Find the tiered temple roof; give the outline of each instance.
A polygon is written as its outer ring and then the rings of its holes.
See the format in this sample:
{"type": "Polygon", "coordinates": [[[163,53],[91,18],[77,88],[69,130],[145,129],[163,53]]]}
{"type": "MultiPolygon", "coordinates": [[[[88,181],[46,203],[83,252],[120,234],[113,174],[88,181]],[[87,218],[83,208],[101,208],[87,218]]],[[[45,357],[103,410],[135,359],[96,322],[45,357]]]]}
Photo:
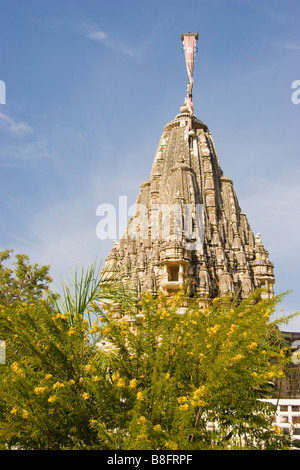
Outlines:
{"type": "Polygon", "coordinates": [[[142,184],[137,198],[134,216],[129,220],[126,232],[120,241],[116,243],[106,261],[109,269],[114,270],[126,265],[130,277],[140,291],[147,290],[156,293],[159,288],[173,293],[185,283],[189,286],[190,295],[198,294],[209,299],[222,295],[241,293],[240,297],[245,297],[256,288],[266,286],[265,296],[272,296],[274,282],[273,265],[269,258],[268,252],[263,246],[259,233],[255,236],[251,229],[245,213],[241,210],[232,180],[223,174],[212,136],[206,124],[195,117],[191,108],[191,86],[189,94],[175,119],[165,126],[157,148],[149,180],[142,184]]]}

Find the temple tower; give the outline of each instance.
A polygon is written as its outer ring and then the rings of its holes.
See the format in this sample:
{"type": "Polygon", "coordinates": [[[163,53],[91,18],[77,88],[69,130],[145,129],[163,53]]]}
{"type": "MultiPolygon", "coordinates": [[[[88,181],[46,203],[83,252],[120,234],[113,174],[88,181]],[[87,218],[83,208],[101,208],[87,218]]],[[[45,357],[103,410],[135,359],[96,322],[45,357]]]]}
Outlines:
{"type": "Polygon", "coordinates": [[[125,265],[129,276],[139,291],[147,290],[156,293],[159,287],[170,293],[177,291],[184,283],[189,286],[190,295],[197,294],[206,298],[213,298],[222,295],[239,293],[242,298],[248,296],[254,289],[266,286],[265,296],[272,296],[274,283],[273,266],[258,234],[254,236],[246,216],[240,208],[232,180],[223,174],[212,136],[206,124],[194,116],[192,97],[194,60],[198,34],[188,33],[181,36],[184,48],[188,75],[188,86],[187,95],[178,115],[165,126],[157,148],[149,180],[141,185],[135,206],[135,213],[128,223],[127,229],[119,243],[116,243],[106,261],[108,269],[113,271],[125,265]]]}

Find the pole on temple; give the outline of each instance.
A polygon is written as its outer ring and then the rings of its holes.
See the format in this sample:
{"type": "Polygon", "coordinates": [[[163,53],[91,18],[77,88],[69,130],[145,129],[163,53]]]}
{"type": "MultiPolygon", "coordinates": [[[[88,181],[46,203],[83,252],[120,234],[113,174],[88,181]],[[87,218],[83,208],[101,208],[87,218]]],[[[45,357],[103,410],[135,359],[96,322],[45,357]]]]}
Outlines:
{"type": "Polygon", "coordinates": [[[188,134],[192,126],[192,117],[194,113],[192,98],[193,79],[193,75],[195,58],[196,46],[196,42],[198,39],[198,33],[182,33],[181,38],[185,54],[186,65],[187,69],[188,77],[188,82],[186,103],[190,114],[190,118],[186,130],[186,139],[188,138],[188,134]]]}

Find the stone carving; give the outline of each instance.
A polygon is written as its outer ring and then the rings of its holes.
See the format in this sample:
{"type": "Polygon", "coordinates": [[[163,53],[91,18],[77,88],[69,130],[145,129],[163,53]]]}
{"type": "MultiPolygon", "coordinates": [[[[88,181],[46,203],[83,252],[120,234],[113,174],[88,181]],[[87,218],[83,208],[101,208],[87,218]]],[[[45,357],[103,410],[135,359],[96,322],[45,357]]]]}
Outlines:
{"type": "MultiPolygon", "coordinates": [[[[266,297],[272,296],[274,281],[273,266],[258,234],[254,236],[246,216],[241,210],[232,180],[223,175],[211,133],[205,123],[192,116],[192,131],[189,137],[185,140],[185,129],[189,117],[185,104],[178,115],[166,125],[158,146],[149,180],[141,185],[136,202],[145,206],[146,210],[143,219],[139,218],[140,211],[136,211],[120,243],[116,243],[106,261],[112,270],[125,264],[134,271],[138,270],[137,282],[141,289],[147,289],[156,294],[158,287],[172,293],[185,283],[189,284],[191,295],[197,294],[209,298],[230,293],[246,297],[254,288],[266,286],[266,297]],[[169,215],[170,225],[169,233],[163,237],[166,221],[161,212],[162,206],[173,208],[169,215]],[[130,227],[139,227],[134,240],[130,236],[130,227]],[[141,230],[141,223],[149,223],[146,229],[141,230]],[[139,238],[139,233],[148,234],[149,237],[139,238]]],[[[129,273],[134,282],[135,277],[129,273]]]]}

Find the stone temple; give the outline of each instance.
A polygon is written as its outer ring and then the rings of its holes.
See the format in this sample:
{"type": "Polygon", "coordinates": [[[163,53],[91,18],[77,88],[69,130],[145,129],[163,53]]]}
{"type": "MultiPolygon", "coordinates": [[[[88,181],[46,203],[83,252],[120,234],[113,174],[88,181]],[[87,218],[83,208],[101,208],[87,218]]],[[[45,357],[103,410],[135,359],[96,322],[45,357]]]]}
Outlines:
{"type": "Polygon", "coordinates": [[[106,269],[113,271],[125,266],[131,280],[139,291],[147,290],[156,293],[159,288],[170,294],[179,289],[183,284],[187,285],[191,296],[196,295],[207,299],[229,294],[237,295],[241,298],[247,297],[255,288],[265,287],[264,296],[272,296],[274,282],[273,265],[259,235],[254,235],[245,214],[240,207],[232,180],[223,173],[211,133],[206,124],[194,116],[192,98],[194,58],[198,35],[189,33],[181,36],[183,42],[189,81],[186,99],[175,118],[165,126],[156,151],[149,180],[141,184],[135,207],[135,213],[128,222],[127,229],[119,243],[116,242],[106,261],[106,269]]]}

